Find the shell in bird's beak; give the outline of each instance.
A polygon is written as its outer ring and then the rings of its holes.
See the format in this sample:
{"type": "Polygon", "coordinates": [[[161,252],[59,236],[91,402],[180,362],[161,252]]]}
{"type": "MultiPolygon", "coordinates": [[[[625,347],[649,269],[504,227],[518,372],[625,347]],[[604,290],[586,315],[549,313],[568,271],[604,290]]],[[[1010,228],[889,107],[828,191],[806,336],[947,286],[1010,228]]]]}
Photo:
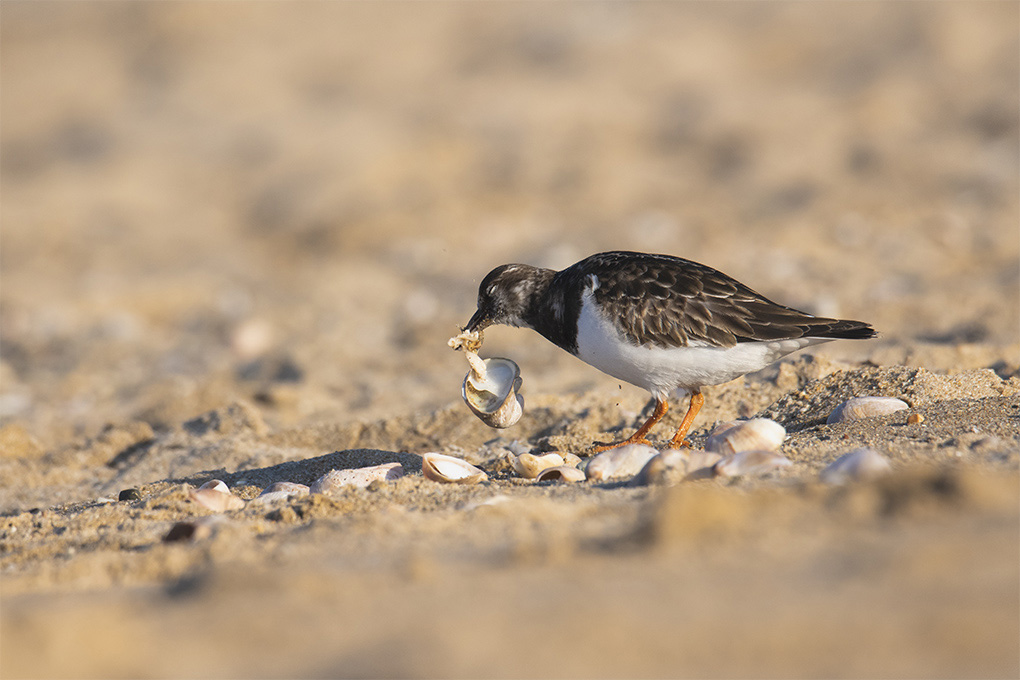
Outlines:
{"type": "Polygon", "coordinates": [[[462,396],[471,411],[489,426],[500,429],[510,427],[519,420],[523,412],[523,397],[517,393],[522,383],[519,366],[511,360],[503,358],[481,359],[475,354],[468,351],[467,356],[472,369],[465,377],[462,387],[462,396]]]}

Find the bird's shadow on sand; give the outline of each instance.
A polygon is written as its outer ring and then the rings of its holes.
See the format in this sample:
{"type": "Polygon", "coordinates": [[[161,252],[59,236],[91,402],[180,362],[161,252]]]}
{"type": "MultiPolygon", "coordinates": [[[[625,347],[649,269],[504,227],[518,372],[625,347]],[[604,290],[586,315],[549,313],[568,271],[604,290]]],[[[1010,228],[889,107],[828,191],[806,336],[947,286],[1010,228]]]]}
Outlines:
{"type": "Polygon", "coordinates": [[[188,482],[193,483],[214,478],[221,480],[231,487],[244,485],[267,486],[275,482],[286,481],[310,485],[329,470],[353,469],[396,462],[401,464],[406,474],[421,474],[421,456],[416,454],[374,449],[352,449],[299,460],[293,460],[266,467],[245,469],[230,473],[224,469],[203,471],[179,480],[166,480],[173,482],[188,482]]]}

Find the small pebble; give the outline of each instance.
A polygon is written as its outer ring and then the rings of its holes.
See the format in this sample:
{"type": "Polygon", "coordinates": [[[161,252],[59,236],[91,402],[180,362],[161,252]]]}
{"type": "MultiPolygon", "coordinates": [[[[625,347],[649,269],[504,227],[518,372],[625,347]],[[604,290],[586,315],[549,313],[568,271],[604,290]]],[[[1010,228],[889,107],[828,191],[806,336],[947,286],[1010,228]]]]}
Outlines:
{"type": "Polygon", "coordinates": [[[924,416],[919,413],[911,413],[907,418],[907,424],[919,424],[924,422],[924,416]]]}
{"type": "Polygon", "coordinates": [[[141,500],[141,495],[139,489],[135,488],[123,489],[119,494],[118,499],[120,501],[141,500]]]}
{"type": "Polygon", "coordinates": [[[206,517],[191,521],[182,521],[175,523],[169,531],[163,538],[163,542],[197,541],[205,539],[211,536],[216,525],[220,520],[215,517],[206,517]]]}

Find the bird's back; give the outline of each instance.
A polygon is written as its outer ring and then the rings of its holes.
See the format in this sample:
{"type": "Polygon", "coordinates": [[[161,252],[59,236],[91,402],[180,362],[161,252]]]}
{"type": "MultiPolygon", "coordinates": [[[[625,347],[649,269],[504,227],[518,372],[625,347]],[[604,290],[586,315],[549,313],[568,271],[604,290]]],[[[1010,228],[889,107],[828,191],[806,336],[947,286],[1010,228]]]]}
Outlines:
{"type": "Polygon", "coordinates": [[[623,251],[613,251],[593,255],[557,273],[553,279],[553,287],[568,291],[578,299],[586,286],[592,286],[594,299],[604,313],[629,340],[639,345],[670,347],[702,346],[731,347],[739,343],[805,338],[848,339],[867,339],[875,336],[874,330],[864,322],[817,317],[774,302],[724,273],[702,264],[674,256],[623,251]]]}

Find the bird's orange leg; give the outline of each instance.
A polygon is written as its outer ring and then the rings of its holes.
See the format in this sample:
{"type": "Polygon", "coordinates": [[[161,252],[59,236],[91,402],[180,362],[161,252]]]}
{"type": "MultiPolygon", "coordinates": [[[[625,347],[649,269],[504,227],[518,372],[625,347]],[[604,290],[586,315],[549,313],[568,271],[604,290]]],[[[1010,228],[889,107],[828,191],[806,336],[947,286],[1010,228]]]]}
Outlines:
{"type": "Polygon", "coordinates": [[[670,448],[690,447],[689,443],[685,441],[686,436],[696,416],[704,403],[704,397],[700,391],[696,391],[691,394],[690,405],[677,431],[671,440],[670,444],[670,448]]]}
{"type": "Polygon", "coordinates": [[[590,449],[589,453],[596,453],[632,444],[643,444],[651,446],[651,443],[644,437],[658,421],[661,420],[668,410],[668,401],[657,399],[655,408],[652,414],[646,422],[630,437],[625,440],[619,442],[608,444],[596,444],[590,449]]]}

